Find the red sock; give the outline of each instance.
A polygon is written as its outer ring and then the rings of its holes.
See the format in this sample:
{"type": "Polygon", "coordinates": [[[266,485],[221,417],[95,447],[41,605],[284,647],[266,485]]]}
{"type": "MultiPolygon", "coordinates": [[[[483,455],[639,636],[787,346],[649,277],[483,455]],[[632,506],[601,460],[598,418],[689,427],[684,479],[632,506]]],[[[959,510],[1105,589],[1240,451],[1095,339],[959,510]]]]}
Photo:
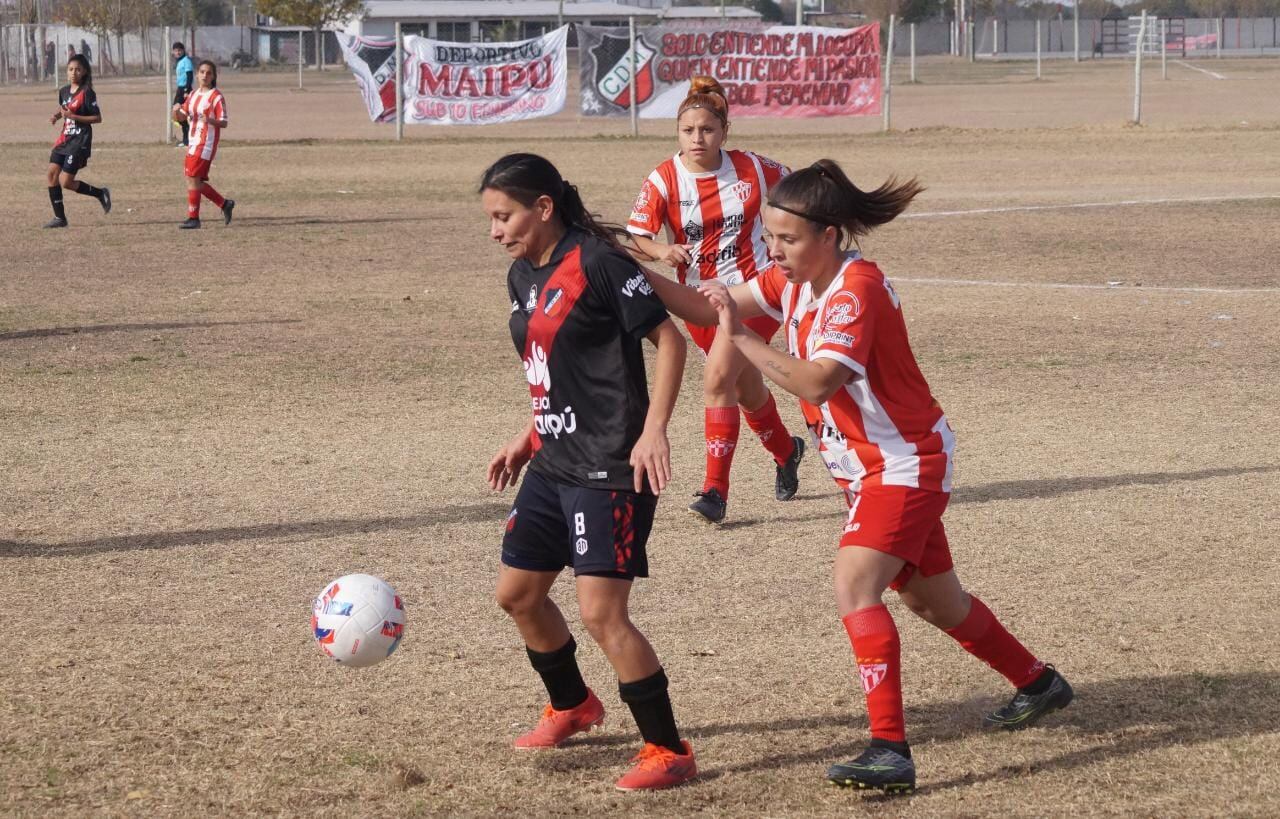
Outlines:
{"type": "Polygon", "coordinates": [[[1024,687],[1034,681],[1044,669],[1044,664],[1034,656],[1015,638],[1008,632],[994,615],[980,599],[972,595],[970,612],[962,623],[945,632],[958,641],[966,651],[982,660],[1002,675],[1016,687],[1024,687]]]}
{"type": "Polygon", "coordinates": [[[221,208],[224,204],[225,200],[208,182],[204,182],[199,192],[210,200],[215,206],[221,208]]]}
{"type": "Polygon", "coordinates": [[[794,452],[794,443],[791,436],[779,415],[773,395],[770,393],[764,405],[753,411],[742,408],[742,413],[749,427],[759,438],[763,445],[779,465],[783,464],[794,452]]]}
{"type": "Polygon", "coordinates": [[[188,207],[188,219],[198,219],[200,207],[200,194],[198,189],[194,190],[190,189],[187,191],[188,207]]]}
{"type": "Polygon", "coordinates": [[[740,421],[738,407],[709,407],[705,408],[706,475],[703,488],[704,492],[712,488],[716,488],[724,499],[728,498],[730,468],[739,435],[740,421]]]}
{"type": "Polygon", "coordinates": [[[848,633],[859,669],[866,699],[872,737],[905,743],[905,732],[900,673],[900,642],[897,628],[886,606],[881,605],[860,609],[844,617],[842,621],[848,633]]]}

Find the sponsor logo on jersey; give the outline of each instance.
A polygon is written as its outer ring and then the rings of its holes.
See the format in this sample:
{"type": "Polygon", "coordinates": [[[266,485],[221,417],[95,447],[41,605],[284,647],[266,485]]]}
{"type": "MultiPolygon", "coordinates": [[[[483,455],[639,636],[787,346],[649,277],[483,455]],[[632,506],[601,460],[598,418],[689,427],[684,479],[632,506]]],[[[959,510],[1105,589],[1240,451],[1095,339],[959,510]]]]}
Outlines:
{"type": "Polygon", "coordinates": [[[883,281],[883,285],[887,292],[894,307],[897,308],[900,306],[900,299],[898,295],[889,280],[886,277],[883,281]]]}
{"type": "Polygon", "coordinates": [[[820,341],[821,344],[834,344],[849,347],[855,346],[856,336],[834,330],[829,330],[822,334],[820,341]]]}
{"type": "Polygon", "coordinates": [[[621,291],[626,296],[630,298],[637,292],[647,296],[653,294],[653,290],[643,273],[637,273],[626,282],[621,291]]]}
{"type": "Polygon", "coordinates": [[[537,284],[531,286],[528,298],[526,302],[525,309],[527,311],[533,311],[536,307],[538,296],[537,284]]]}
{"type": "Polygon", "coordinates": [[[547,291],[544,301],[543,311],[546,316],[553,318],[559,315],[562,305],[563,290],[558,288],[547,291]]]}
{"type": "Polygon", "coordinates": [[[679,205],[682,207],[691,207],[695,204],[696,200],[689,199],[691,200],[679,200],[679,205]]]}
{"type": "Polygon", "coordinates": [[[588,551],[589,545],[588,541],[584,538],[580,537],[575,541],[575,550],[578,555],[583,555],[588,551]]]}
{"type": "Polygon", "coordinates": [[[533,386],[541,385],[544,390],[550,390],[549,367],[545,350],[534,341],[531,345],[531,356],[523,362],[528,382],[533,386]]]}
{"type": "MultiPolygon", "coordinates": [[[[641,212],[645,211],[649,204],[651,197],[654,192],[654,188],[650,181],[646,179],[641,188],[632,206],[634,212],[641,212]]],[[[645,218],[641,215],[641,219],[645,218]]],[[[633,219],[635,215],[633,212],[633,219]]]]}
{"type": "Polygon", "coordinates": [[[520,305],[518,301],[514,300],[513,299],[511,307],[511,313],[515,313],[520,309],[520,305]]]}
{"type": "Polygon", "coordinates": [[[752,194],[753,186],[748,180],[740,180],[731,186],[730,190],[740,202],[744,203],[748,201],[752,194]]]}
{"type": "Polygon", "coordinates": [[[841,291],[834,295],[825,312],[823,324],[824,330],[842,327],[855,321],[861,313],[861,306],[860,301],[854,293],[847,291],[841,291]]]}
{"type": "Polygon", "coordinates": [[[785,166],[767,157],[755,155],[756,159],[760,161],[762,165],[772,168],[781,170],[785,172],[786,170],[785,166]]]}
{"type": "Polygon", "coordinates": [[[888,666],[886,663],[859,663],[859,669],[865,694],[870,694],[883,680],[887,674],[888,666]]]}
{"type": "Polygon", "coordinates": [[[647,214],[636,210],[633,210],[630,215],[629,221],[643,224],[647,223],[649,218],[647,214]]]}
{"type": "Polygon", "coordinates": [[[726,246],[718,250],[709,251],[705,253],[698,254],[694,260],[696,264],[713,263],[719,263],[738,258],[740,253],[737,243],[726,246]]]}
{"type": "Polygon", "coordinates": [[[591,50],[595,65],[594,89],[605,99],[622,108],[631,106],[631,62],[633,48],[636,68],[635,80],[637,105],[645,103],[654,93],[653,61],[658,52],[645,41],[643,36],[638,36],[632,44],[628,38],[605,34],[600,43],[591,50]]]}
{"type": "Polygon", "coordinates": [[[549,400],[544,396],[533,400],[535,430],[542,436],[549,435],[557,441],[561,434],[571,435],[576,431],[576,417],[571,406],[565,406],[562,412],[558,413],[551,412],[549,400]]]}
{"type": "Polygon", "coordinates": [[[701,241],[705,235],[703,226],[695,221],[691,220],[683,226],[683,230],[686,236],[689,240],[694,242],[701,241]]]}

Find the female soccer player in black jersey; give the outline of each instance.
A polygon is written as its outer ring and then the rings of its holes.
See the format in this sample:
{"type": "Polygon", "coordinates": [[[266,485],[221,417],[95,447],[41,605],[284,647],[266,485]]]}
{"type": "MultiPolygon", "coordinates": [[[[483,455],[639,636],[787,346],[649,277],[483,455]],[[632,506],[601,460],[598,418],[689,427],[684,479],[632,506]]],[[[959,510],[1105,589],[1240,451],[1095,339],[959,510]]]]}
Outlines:
{"type": "Polygon", "coordinates": [[[59,109],[49,118],[52,125],[62,119],[64,124],[50,156],[47,177],[48,191],[55,218],[43,226],[49,228],[62,228],[68,226],[63,203],[63,188],[97,199],[106,214],[111,211],[111,197],[109,187],[98,188],[76,180],[76,173],[88,163],[92,146],[92,125],[102,121],[92,83],[92,72],[88,61],[81,55],[74,55],[67,62],[68,85],[58,90],[59,109]]]}
{"type": "Polygon", "coordinates": [[[645,743],[631,770],[615,783],[620,790],[648,790],[681,784],[697,774],[692,748],[679,736],[667,690],[669,684],[652,646],[629,619],[628,601],[633,579],[648,574],[646,547],[658,496],[670,476],[670,453],[666,430],[683,373],[686,344],[636,263],[619,247],[614,232],[588,214],[578,193],[548,160],[532,154],[509,154],[484,172],[479,190],[492,237],[515,260],[509,269],[510,329],[530,389],[532,416],[526,428],[497,451],[488,468],[488,482],[496,491],[514,483],[524,465],[530,465],[507,520],[496,597],[515,622],[525,642],[530,662],[543,679],[550,699],[536,728],[514,741],[518,749],[548,748],[604,722],[603,704],[584,683],[574,656],[576,644],[559,609],[547,595],[562,569],[572,566],[582,622],[618,673],[620,698],[630,707],[645,743]],[[641,341],[656,346],[653,396],[648,393],[641,341]]]}

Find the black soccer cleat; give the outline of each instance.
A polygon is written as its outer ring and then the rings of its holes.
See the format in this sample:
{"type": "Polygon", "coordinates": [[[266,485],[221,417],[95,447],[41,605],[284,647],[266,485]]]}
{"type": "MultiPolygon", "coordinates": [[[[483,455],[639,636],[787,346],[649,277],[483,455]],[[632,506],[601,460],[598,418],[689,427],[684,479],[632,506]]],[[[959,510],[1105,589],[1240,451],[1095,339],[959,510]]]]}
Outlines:
{"type": "Polygon", "coordinates": [[[799,482],[798,469],[803,457],[805,449],[805,442],[800,436],[792,436],[794,447],[792,455],[787,459],[785,463],[776,467],[775,492],[776,499],[780,501],[786,501],[794,498],[798,490],[799,482]]]}
{"type": "Polygon", "coordinates": [[[847,762],[834,764],[827,770],[826,779],[832,784],[843,787],[855,787],[859,789],[880,789],[888,793],[906,794],[914,791],[916,784],[916,774],[913,760],[891,749],[878,747],[869,747],[856,758],[847,762]]]}
{"type": "Polygon", "coordinates": [[[688,508],[690,512],[709,523],[717,524],[723,521],[726,515],[727,501],[723,498],[718,490],[713,487],[703,492],[695,493],[696,500],[691,503],[688,508]]]}
{"type": "Polygon", "coordinates": [[[1054,676],[1047,689],[1038,694],[1032,695],[1018,691],[1008,704],[985,716],[983,720],[984,728],[1000,728],[1011,731],[1028,728],[1053,711],[1065,708],[1072,702],[1074,695],[1073,689],[1063,676],[1052,666],[1046,666],[1046,671],[1054,676]]]}
{"type": "Polygon", "coordinates": [[[179,225],[179,229],[186,230],[201,229],[201,221],[197,218],[188,218],[179,225]]]}
{"type": "Polygon", "coordinates": [[[67,220],[62,218],[56,218],[55,218],[44,224],[43,228],[47,229],[58,228],[66,228],[68,224],[67,220]]]}
{"type": "Polygon", "coordinates": [[[101,190],[102,192],[99,198],[100,203],[103,209],[104,214],[110,214],[112,207],[112,202],[110,188],[104,186],[101,190]]]}
{"type": "Polygon", "coordinates": [[[232,212],[235,206],[235,200],[229,198],[224,200],[224,203],[221,208],[224,219],[224,225],[229,225],[232,220],[232,212]]]}

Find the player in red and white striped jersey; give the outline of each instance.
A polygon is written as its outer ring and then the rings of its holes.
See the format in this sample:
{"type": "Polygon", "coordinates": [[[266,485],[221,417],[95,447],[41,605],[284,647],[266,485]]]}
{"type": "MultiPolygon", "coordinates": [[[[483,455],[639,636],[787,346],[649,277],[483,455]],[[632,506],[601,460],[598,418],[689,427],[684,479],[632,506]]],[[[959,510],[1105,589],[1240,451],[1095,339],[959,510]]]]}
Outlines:
{"type": "Polygon", "coordinates": [[[200,229],[200,196],[206,197],[222,211],[225,225],[230,223],[236,200],[224,198],[208,181],[212,162],[217,153],[222,129],[228,126],[229,122],[225,99],[217,87],[217,67],[212,61],[204,60],[199,63],[196,72],[196,90],[187,96],[183,103],[173,105],[173,115],[178,121],[191,123],[185,166],[188,206],[187,219],[180,225],[181,229],[200,229]]]}
{"type": "MultiPolygon", "coordinates": [[[[646,179],[633,206],[627,228],[640,252],[675,267],[680,283],[694,286],[703,281],[720,281],[730,286],[752,280],[768,260],[761,234],[760,207],[767,192],[788,172],[784,166],[750,152],[722,148],[728,132],[728,107],[723,87],[711,77],[695,77],[677,116],[678,154],[660,164],[646,179]],[[665,228],[670,244],[657,241],[657,234],[665,228]]],[[[777,464],[775,495],[779,500],[791,500],[798,488],[798,466],[804,452],[804,440],[791,435],[779,416],[775,402],[758,371],[726,340],[717,340],[715,327],[689,326],[690,335],[707,356],[704,378],[706,461],[704,484],[689,510],[713,523],[723,521],[729,490],[729,474],[740,431],[740,411],[777,464]]],[[[778,322],[764,315],[751,321],[752,329],[766,339],[776,333],[778,322]]]]}
{"type": "Polygon", "coordinates": [[[834,567],[838,608],[857,660],[871,724],[872,742],[858,758],[831,766],[826,777],[837,784],[907,792],[915,786],[915,770],[906,738],[901,695],[899,634],[881,595],[889,588],[896,590],[908,607],[1002,674],[1018,691],[1009,703],[986,717],[986,725],[1011,729],[1023,728],[1072,701],[1071,687],[1056,670],[1040,661],[1007,631],[984,604],[962,588],[954,570],[942,519],[951,491],[952,432],[911,351],[898,295],[877,266],[844,249],[845,243],[898,216],[922,189],[914,180],[899,184],[892,179],[870,193],[857,188],[834,161],[822,160],[787,177],[772,190],[763,214],[772,266],[751,282],[730,289],[720,282],[705,282],[698,290],[709,304],[673,284],[655,286],[670,311],[702,325],[718,317],[720,332],[771,380],[797,396],[828,468],[845,493],[850,508],[834,567]],[[789,354],[773,348],[743,324],[764,314],[785,323],[789,354]]]}

